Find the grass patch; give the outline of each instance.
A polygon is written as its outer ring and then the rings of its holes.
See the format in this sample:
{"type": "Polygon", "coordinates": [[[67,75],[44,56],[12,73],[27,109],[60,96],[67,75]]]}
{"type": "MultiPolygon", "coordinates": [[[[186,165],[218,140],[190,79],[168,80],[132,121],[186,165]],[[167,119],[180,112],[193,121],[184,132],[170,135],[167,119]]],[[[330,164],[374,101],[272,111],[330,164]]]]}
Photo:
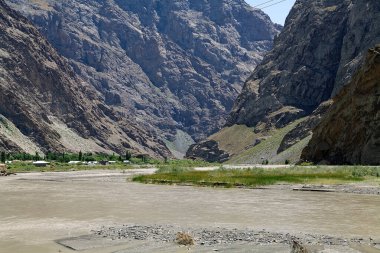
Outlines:
{"type": "Polygon", "coordinates": [[[144,183],[167,184],[187,184],[203,186],[236,187],[254,187],[270,185],[281,183],[299,184],[344,183],[363,181],[369,178],[375,178],[380,176],[380,168],[376,167],[359,167],[361,166],[343,167],[315,167],[311,168],[295,167],[284,169],[258,169],[230,170],[222,169],[214,171],[197,171],[187,168],[176,168],[171,171],[167,168],[159,171],[155,174],[151,175],[142,175],[134,177],[132,181],[144,183]]]}
{"type": "Polygon", "coordinates": [[[181,172],[190,171],[194,168],[197,167],[204,167],[217,166],[220,164],[214,163],[210,163],[200,160],[172,160],[165,163],[161,163],[156,165],[159,174],[166,173],[177,173],[181,172]]]}
{"type": "MultiPolygon", "coordinates": [[[[264,160],[268,160],[272,164],[276,162],[271,160],[277,156],[277,151],[284,137],[288,133],[293,129],[300,123],[306,119],[302,118],[290,124],[283,128],[279,129],[273,129],[267,134],[266,139],[263,139],[261,143],[253,147],[243,151],[232,157],[233,158],[226,163],[231,164],[237,164],[241,163],[256,164],[261,164],[264,160]]],[[[294,154],[289,151],[285,156],[281,157],[281,161],[276,161],[280,164],[284,164],[285,160],[288,159],[292,160],[293,163],[298,159],[302,150],[302,146],[299,150],[293,150],[294,154]]]]}

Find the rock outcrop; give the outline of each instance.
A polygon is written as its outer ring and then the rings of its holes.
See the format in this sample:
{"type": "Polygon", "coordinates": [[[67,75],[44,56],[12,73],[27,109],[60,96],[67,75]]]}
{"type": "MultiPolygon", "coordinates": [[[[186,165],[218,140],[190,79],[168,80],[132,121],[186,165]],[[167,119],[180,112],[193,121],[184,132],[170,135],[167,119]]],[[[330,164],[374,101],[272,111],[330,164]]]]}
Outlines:
{"type": "Polygon", "coordinates": [[[334,99],[334,103],[329,111],[318,126],[314,129],[312,138],[308,145],[304,150],[301,158],[306,161],[312,161],[316,163],[345,164],[359,164],[380,165],[380,44],[374,48],[369,50],[364,66],[358,72],[353,79],[334,99]]]}
{"type": "Polygon", "coordinates": [[[241,94],[237,100],[228,121],[228,125],[239,124],[245,124],[251,126],[255,126],[261,122],[271,125],[275,125],[281,117],[281,125],[287,124],[295,119],[309,114],[313,111],[323,102],[334,97],[351,78],[356,69],[360,66],[362,57],[368,49],[380,40],[380,1],[350,0],[297,0],[286,21],[284,29],[275,41],[273,50],[268,54],[247,81],[241,94]]]}
{"type": "Polygon", "coordinates": [[[127,148],[139,153],[147,153],[155,157],[170,156],[170,152],[162,141],[151,133],[141,130],[136,122],[120,118],[112,109],[105,105],[94,88],[77,77],[69,65],[44,38],[36,28],[28,20],[12,9],[8,7],[4,1],[0,0],[0,147],[7,150],[28,152],[39,151],[67,151],[124,152],[127,148]]]}
{"type": "Polygon", "coordinates": [[[301,122],[293,129],[285,135],[283,139],[277,152],[278,154],[286,150],[311,135],[314,128],[319,124],[321,120],[326,114],[333,103],[332,99],[322,103],[311,115],[307,116],[305,120],[301,122]]]}
{"type": "Polygon", "coordinates": [[[220,149],[217,142],[214,140],[206,140],[206,141],[199,142],[201,143],[191,145],[189,149],[186,154],[186,157],[192,159],[201,159],[210,162],[214,163],[215,162],[222,163],[228,160],[230,155],[226,152],[220,149]]]}
{"type": "Polygon", "coordinates": [[[130,1],[112,0],[79,0],[61,1],[41,0],[37,1],[23,0],[7,0],[13,8],[19,10],[33,22],[60,53],[68,59],[77,74],[89,82],[101,92],[106,103],[111,106],[121,115],[137,118],[141,128],[153,127],[158,134],[170,142],[175,143],[177,131],[185,132],[195,140],[200,140],[218,130],[225,123],[225,119],[242,87],[245,80],[262,59],[264,54],[272,48],[273,39],[282,27],[272,23],[267,15],[259,10],[255,10],[242,0],[134,0],[130,1]]]}

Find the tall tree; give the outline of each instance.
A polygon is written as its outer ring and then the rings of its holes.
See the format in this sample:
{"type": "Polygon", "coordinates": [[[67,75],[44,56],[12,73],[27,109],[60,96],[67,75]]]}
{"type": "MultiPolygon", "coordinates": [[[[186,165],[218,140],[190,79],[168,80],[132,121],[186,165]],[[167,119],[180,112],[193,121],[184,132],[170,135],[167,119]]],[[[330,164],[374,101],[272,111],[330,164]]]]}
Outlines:
{"type": "Polygon", "coordinates": [[[6,162],[6,154],[3,150],[1,153],[1,162],[4,163],[6,162]]]}

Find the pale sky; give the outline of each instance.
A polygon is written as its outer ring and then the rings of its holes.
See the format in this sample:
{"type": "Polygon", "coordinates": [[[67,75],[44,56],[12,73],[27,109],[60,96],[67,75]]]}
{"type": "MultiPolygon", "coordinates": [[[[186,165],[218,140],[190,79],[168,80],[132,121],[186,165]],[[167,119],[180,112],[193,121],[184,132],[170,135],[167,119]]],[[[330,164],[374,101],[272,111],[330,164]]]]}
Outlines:
{"type": "Polygon", "coordinates": [[[274,4],[276,4],[272,6],[267,8],[265,8],[262,10],[267,13],[271,18],[272,21],[279,24],[283,25],[288,14],[290,10],[294,4],[296,0],[284,0],[286,1],[280,0],[246,0],[246,2],[253,6],[259,5],[261,5],[256,8],[260,8],[274,4]],[[265,4],[262,4],[266,2],[269,2],[265,4]],[[284,2],[279,2],[282,1],[284,2]]]}

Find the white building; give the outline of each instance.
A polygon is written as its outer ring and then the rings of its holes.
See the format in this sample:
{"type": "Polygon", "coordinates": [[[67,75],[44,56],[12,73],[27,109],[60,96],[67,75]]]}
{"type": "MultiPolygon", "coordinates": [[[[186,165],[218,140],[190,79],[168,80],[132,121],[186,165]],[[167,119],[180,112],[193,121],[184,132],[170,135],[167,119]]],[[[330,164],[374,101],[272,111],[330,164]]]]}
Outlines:
{"type": "Polygon", "coordinates": [[[34,165],[37,167],[45,167],[51,163],[44,161],[35,161],[37,162],[33,162],[33,166],[34,165]]]}

